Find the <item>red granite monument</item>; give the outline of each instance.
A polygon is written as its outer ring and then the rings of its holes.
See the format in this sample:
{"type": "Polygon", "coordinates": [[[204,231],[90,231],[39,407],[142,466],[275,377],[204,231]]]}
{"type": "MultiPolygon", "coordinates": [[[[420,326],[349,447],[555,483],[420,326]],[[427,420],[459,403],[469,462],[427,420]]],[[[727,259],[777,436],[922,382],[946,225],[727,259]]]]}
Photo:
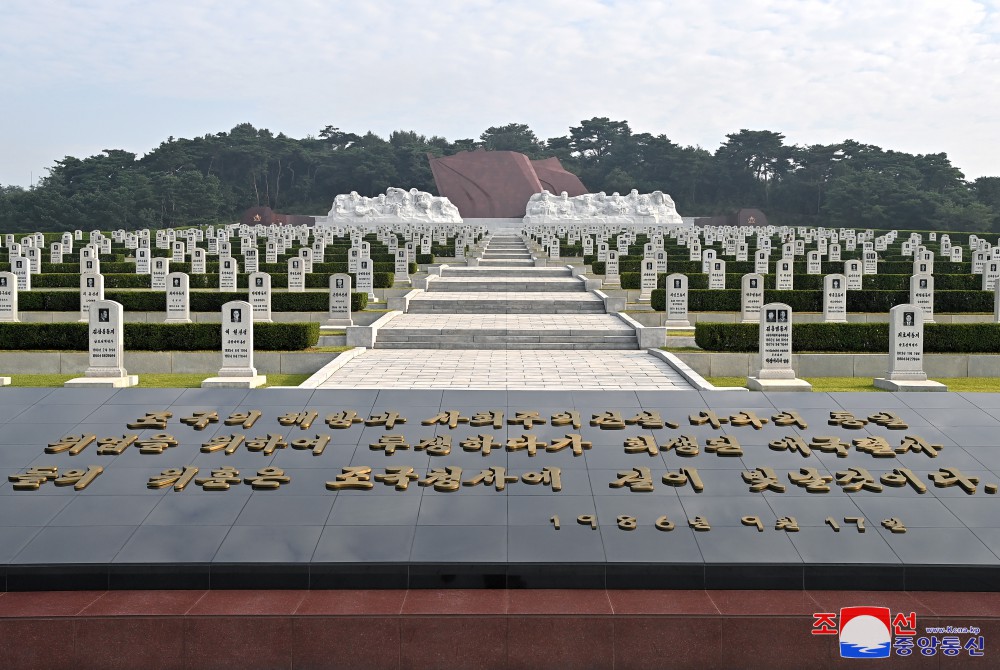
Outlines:
{"type": "Polygon", "coordinates": [[[582,195],[589,192],[577,176],[565,170],[556,157],[533,161],[523,154],[515,152],[478,150],[442,157],[428,156],[439,194],[448,198],[459,210],[463,218],[522,218],[525,214],[525,206],[531,196],[545,189],[557,195],[564,191],[570,196],[582,195]]]}

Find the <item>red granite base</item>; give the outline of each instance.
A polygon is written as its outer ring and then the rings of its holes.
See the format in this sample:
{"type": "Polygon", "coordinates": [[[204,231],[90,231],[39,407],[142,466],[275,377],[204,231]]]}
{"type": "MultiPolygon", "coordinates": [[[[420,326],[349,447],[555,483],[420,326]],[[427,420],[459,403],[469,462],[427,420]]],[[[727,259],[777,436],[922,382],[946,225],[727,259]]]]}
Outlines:
{"type": "Polygon", "coordinates": [[[407,591],[141,591],[0,593],[0,668],[141,668],[148,670],[163,668],[561,668],[859,668],[859,661],[840,659],[836,636],[811,636],[812,613],[856,605],[888,606],[894,612],[917,612],[918,637],[926,626],[978,626],[987,643],[983,658],[920,655],[879,661],[879,668],[996,667],[1000,662],[1000,594],[939,592],[492,590],[415,590],[407,591]]]}

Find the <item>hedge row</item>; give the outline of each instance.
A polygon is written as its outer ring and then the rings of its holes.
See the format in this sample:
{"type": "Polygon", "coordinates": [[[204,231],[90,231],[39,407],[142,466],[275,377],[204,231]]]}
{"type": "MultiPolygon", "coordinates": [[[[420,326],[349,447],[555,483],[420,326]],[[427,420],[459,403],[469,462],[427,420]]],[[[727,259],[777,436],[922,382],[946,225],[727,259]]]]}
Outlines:
{"type": "MultiPolygon", "coordinates": [[[[151,275],[119,274],[104,274],[105,289],[149,289],[152,281],[151,275]]],[[[80,275],[70,274],[31,275],[32,288],[78,288],[80,283],[80,275]]],[[[189,275],[189,284],[192,289],[218,289],[219,276],[212,274],[189,275]]],[[[305,287],[310,288],[320,288],[325,289],[329,287],[329,273],[313,273],[305,275],[305,287]]],[[[394,272],[374,272],[373,277],[373,288],[392,288],[394,281],[394,272]]],[[[271,276],[272,288],[287,288],[287,275],[275,274],[271,276]]],[[[241,273],[237,275],[237,288],[248,288],[249,275],[241,273]]],[[[353,284],[357,286],[357,276],[350,272],[353,284]]]]}
{"type": "MultiPolygon", "coordinates": [[[[44,262],[41,265],[42,274],[80,274],[80,263],[68,262],[56,264],[44,262]]],[[[101,273],[116,274],[135,274],[135,262],[110,262],[101,264],[101,273]]],[[[346,272],[348,266],[347,261],[333,262],[313,263],[313,271],[317,273],[331,273],[346,272]]],[[[277,274],[287,273],[287,261],[276,263],[259,263],[259,271],[277,274]]],[[[425,256],[417,255],[417,263],[410,263],[407,270],[412,274],[419,271],[418,264],[433,264],[433,256],[429,254],[425,256]]],[[[373,265],[375,271],[383,271],[394,272],[395,268],[394,261],[384,262],[375,261],[373,265]]],[[[171,262],[170,271],[191,273],[191,262],[177,263],[171,262]]],[[[218,274],[221,264],[217,261],[208,261],[206,265],[206,274],[218,274]]],[[[10,271],[10,263],[0,263],[0,270],[10,271]]],[[[245,268],[241,259],[240,266],[245,268]]]]}
{"type": "MultiPolygon", "coordinates": [[[[980,275],[934,275],[935,292],[946,291],[962,291],[981,292],[982,279],[980,275]]],[[[865,275],[862,279],[863,291],[909,291],[910,275],[865,275]]],[[[794,290],[807,290],[822,291],[824,275],[799,275],[794,277],[794,290]]],[[[620,281],[622,289],[640,289],[641,273],[628,272],[620,274],[620,281]]],[[[689,289],[708,289],[708,274],[696,273],[687,276],[689,289]]],[[[741,290],[743,274],[727,273],[725,277],[726,289],[741,290]]],[[[764,276],[764,288],[774,290],[776,283],[776,275],[770,274],[764,276]]],[[[657,281],[658,288],[665,288],[667,274],[659,273],[657,281]]]]}
{"type": "MultiPolygon", "coordinates": [[[[19,293],[18,306],[20,311],[75,311],[79,309],[79,293],[74,291],[33,291],[19,293]]],[[[299,293],[272,293],[272,312],[325,312],[328,308],[328,292],[303,292],[299,293]]],[[[125,311],[163,312],[166,308],[165,292],[137,291],[105,291],[105,298],[121,303],[125,311]]],[[[234,300],[248,300],[247,293],[191,292],[191,312],[218,312],[224,303],[234,300]]],[[[368,303],[368,293],[353,292],[351,310],[355,312],[364,310],[368,303]]]]}
{"type": "MultiPolygon", "coordinates": [[[[937,313],[992,313],[994,298],[992,292],[974,291],[935,291],[934,308],[937,313]]],[[[909,291],[847,291],[847,311],[859,313],[886,313],[894,306],[910,302],[909,291]]],[[[741,310],[741,291],[737,289],[716,290],[690,289],[688,296],[688,309],[693,312],[732,312],[741,310]]],[[[809,312],[823,312],[823,292],[803,290],[781,291],[766,289],[764,293],[764,302],[782,302],[788,304],[794,311],[809,312]]],[[[655,289],[651,296],[651,307],[658,311],[665,311],[665,289],[655,289]]]]}
{"type": "MultiPolygon", "coordinates": [[[[840,324],[808,323],[793,325],[792,345],[795,352],[818,352],[887,353],[889,345],[889,323],[852,323],[840,324]]],[[[990,323],[971,324],[925,324],[924,351],[931,353],[1000,353],[1000,324],[990,323]]],[[[759,324],[748,324],[697,323],[695,336],[698,346],[709,351],[742,352],[757,352],[759,344],[759,324]]]]}
{"type": "MultiPolygon", "coordinates": [[[[843,273],[845,266],[843,261],[839,262],[822,262],[820,275],[808,275],[806,262],[794,262],[792,270],[796,278],[812,276],[819,277],[825,274],[843,273]]],[[[694,275],[702,274],[702,261],[676,260],[668,259],[667,272],[694,275]]],[[[971,275],[972,268],[971,263],[939,263],[934,264],[935,275],[950,276],[971,275]]],[[[881,261],[878,265],[878,274],[873,276],[911,275],[913,270],[913,262],[885,263],[881,261]]],[[[726,260],[726,273],[740,276],[755,272],[755,262],[741,262],[726,260]]],[[[641,272],[641,258],[631,257],[625,260],[619,259],[619,274],[641,272]]],[[[591,265],[593,275],[606,275],[606,263],[594,260],[588,263],[585,258],[585,263],[591,265]]],[[[770,274],[776,273],[776,263],[773,259],[769,265],[770,274]]]]}
{"type": "MultiPolygon", "coordinates": [[[[208,323],[176,324],[125,323],[123,342],[125,351],[221,351],[221,325],[208,323]]],[[[0,350],[55,350],[88,351],[88,325],[84,323],[1,323],[0,328],[0,350]]],[[[255,323],[254,328],[254,350],[271,351],[296,351],[317,345],[320,330],[318,323],[255,323]]]]}

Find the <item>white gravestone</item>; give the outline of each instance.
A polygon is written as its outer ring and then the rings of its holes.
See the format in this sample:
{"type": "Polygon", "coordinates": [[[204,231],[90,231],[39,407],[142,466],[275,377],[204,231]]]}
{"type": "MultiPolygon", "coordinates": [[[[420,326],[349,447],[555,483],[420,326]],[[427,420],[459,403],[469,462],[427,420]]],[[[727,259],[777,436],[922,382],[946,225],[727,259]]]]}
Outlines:
{"type": "Polygon", "coordinates": [[[963,248],[959,246],[955,246],[951,248],[950,261],[954,263],[959,263],[963,262],[963,248]]]}
{"type": "Polygon", "coordinates": [[[668,256],[666,251],[661,249],[655,251],[654,256],[656,264],[656,269],[657,273],[664,274],[668,271],[668,256]]]}
{"type": "Polygon", "coordinates": [[[410,286],[409,267],[409,262],[407,256],[407,252],[405,248],[397,248],[395,252],[394,277],[394,285],[410,286]]]}
{"type": "Polygon", "coordinates": [[[748,378],[747,386],[750,390],[763,391],[810,391],[812,386],[807,382],[797,378],[792,365],[792,324],[793,316],[791,308],[785,303],[768,303],[762,307],[759,331],[759,369],[756,375],[748,378]]]}
{"type": "MultiPolygon", "coordinates": [[[[150,274],[150,251],[148,248],[140,247],[136,250],[136,274],[145,275],[150,274]]],[[[83,262],[81,258],[81,266],[83,262]]]]}
{"type": "Polygon", "coordinates": [[[841,262],[841,247],[839,243],[831,243],[828,248],[828,258],[830,262],[841,262]]]}
{"type": "Polygon", "coordinates": [[[665,284],[665,321],[664,326],[668,328],[690,328],[688,309],[688,279],[686,275],[679,273],[675,273],[667,276],[665,284]]]}
{"type": "Polygon", "coordinates": [[[821,256],[818,251],[809,251],[807,254],[807,274],[812,275],[818,275],[822,273],[821,256]]]}
{"type": "Polygon", "coordinates": [[[187,274],[180,272],[172,272],[166,276],[166,318],[164,323],[191,323],[190,314],[190,282],[187,274]]]}
{"type": "Polygon", "coordinates": [[[605,262],[605,275],[604,284],[611,286],[620,286],[619,263],[619,252],[610,248],[607,252],[607,259],[605,262]]]}
{"type": "Polygon", "coordinates": [[[10,264],[12,273],[17,277],[17,287],[19,291],[31,291],[31,282],[30,263],[26,257],[16,256],[10,256],[10,264]]]}
{"type": "Polygon", "coordinates": [[[983,266],[981,288],[984,291],[992,291],[996,290],[997,279],[1000,279],[1000,264],[996,261],[987,261],[983,266]]]}
{"type": "Polygon", "coordinates": [[[379,302],[374,292],[374,278],[373,263],[371,259],[367,257],[363,257],[358,260],[358,269],[356,274],[357,282],[358,292],[367,292],[369,297],[369,302],[374,303],[379,302]]]}
{"type": "Polygon", "coordinates": [[[831,274],[824,277],[823,320],[827,323],[847,323],[847,278],[840,274],[831,274]]]}
{"type": "Polygon", "coordinates": [[[89,322],[90,307],[95,301],[104,300],[104,277],[99,274],[88,273],[80,275],[80,315],[79,322],[89,322]]]}
{"type": "Polygon", "coordinates": [[[235,292],[237,289],[237,281],[238,265],[234,258],[220,258],[219,269],[219,292],[235,292]]]}
{"type": "Polygon", "coordinates": [[[863,273],[867,275],[873,275],[877,274],[878,254],[876,251],[863,251],[863,273]]]}
{"type": "Polygon", "coordinates": [[[186,244],[182,241],[175,241],[172,245],[172,262],[179,263],[184,263],[186,256],[186,244]]]}
{"type": "Polygon", "coordinates": [[[222,306],[222,366],[217,377],[207,379],[202,382],[202,387],[255,388],[266,384],[266,377],[258,374],[254,364],[253,309],[249,302],[242,301],[229,301],[222,306]]]}
{"type": "Polygon", "coordinates": [[[265,250],[265,262],[269,264],[277,263],[278,251],[278,247],[276,242],[270,242],[270,241],[266,243],[265,250]]]}
{"type": "Polygon", "coordinates": [[[708,288],[711,290],[725,290],[726,268],[726,262],[722,260],[712,260],[709,268],[708,277],[708,288]]]}
{"type": "Polygon", "coordinates": [[[358,261],[360,257],[360,248],[356,247],[351,247],[348,251],[348,273],[357,273],[358,269],[358,261]]]}
{"type": "Polygon", "coordinates": [[[927,376],[923,369],[923,353],[924,319],[919,306],[912,304],[894,306],[889,313],[889,363],[886,377],[873,379],[875,387],[891,391],[946,391],[947,387],[940,383],[928,380],[927,376]]]}
{"type": "Polygon", "coordinates": [[[765,275],[769,273],[769,255],[767,251],[761,250],[755,251],[754,270],[755,273],[765,275]]]}
{"type": "Polygon", "coordinates": [[[254,273],[259,271],[259,255],[256,247],[251,247],[244,252],[244,271],[247,273],[254,273]]]}
{"type": "Polygon", "coordinates": [[[69,380],[63,385],[67,387],[104,387],[119,388],[135,386],[138,382],[138,376],[128,374],[124,367],[123,335],[124,337],[123,306],[119,303],[108,300],[99,300],[91,304],[88,322],[89,356],[89,364],[84,377],[69,380]]]}
{"type": "Polygon", "coordinates": [[[794,290],[794,276],[793,271],[794,265],[791,259],[781,259],[776,264],[776,276],[775,289],[781,291],[789,291],[794,290]]]}
{"type": "Polygon", "coordinates": [[[153,258],[151,266],[151,290],[162,291],[166,289],[166,275],[169,274],[169,259],[165,258],[153,258]]]}
{"type": "Polygon", "coordinates": [[[17,276],[10,272],[0,272],[0,322],[18,322],[18,280],[17,276]]]}
{"type": "Polygon", "coordinates": [[[352,282],[349,274],[340,273],[329,276],[329,291],[328,318],[321,328],[340,328],[354,325],[351,316],[352,282]]]}
{"type": "Polygon", "coordinates": [[[303,266],[303,260],[299,257],[295,256],[288,259],[287,264],[287,290],[290,292],[303,292],[305,289],[305,274],[303,266]]]}
{"type": "Polygon", "coordinates": [[[929,274],[920,274],[911,276],[909,284],[910,303],[916,305],[921,308],[923,318],[925,323],[934,323],[934,277],[929,274]]]}
{"type": "Polygon", "coordinates": [[[651,293],[657,286],[657,274],[656,261],[652,259],[644,259],[641,263],[640,290],[639,302],[649,302],[651,297],[651,293]]]}
{"type": "Polygon", "coordinates": [[[560,243],[559,238],[553,238],[549,248],[549,258],[555,260],[559,260],[560,256],[560,243]]]}
{"type": "Polygon", "coordinates": [[[863,278],[862,265],[861,261],[855,260],[849,260],[845,262],[845,269],[844,274],[847,279],[847,290],[852,291],[859,291],[863,289],[863,278]]]}
{"type": "Polygon", "coordinates": [[[50,263],[55,264],[63,262],[63,247],[61,243],[54,242],[50,246],[50,263]]]}
{"type": "Polygon", "coordinates": [[[744,323],[755,323],[759,322],[764,298],[764,277],[759,274],[745,274],[741,280],[741,321],[744,323]]]}
{"type": "Polygon", "coordinates": [[[249,299],[253,312],[253,320],[256,322],[271,322],[271,307],[272,303],[271,292],[271,278],[268,273],[256,272],[249,275],[248,279],[249,293],[249,299]]]}
{"type": "Polygon", "coordinates": [[[194,248],[191,254],[192,258],[191,265],[191,270],[192,274],[206,274],[207,259],[205,250],[200,248],[194,248]]]}
{"type": "Polygon", "coordinates": [[[311,248],[301,248],[299,251],[299,256],[303,262],[303,269],[306,274],[311,274],[313,271],[313,256],[311,248]]]}

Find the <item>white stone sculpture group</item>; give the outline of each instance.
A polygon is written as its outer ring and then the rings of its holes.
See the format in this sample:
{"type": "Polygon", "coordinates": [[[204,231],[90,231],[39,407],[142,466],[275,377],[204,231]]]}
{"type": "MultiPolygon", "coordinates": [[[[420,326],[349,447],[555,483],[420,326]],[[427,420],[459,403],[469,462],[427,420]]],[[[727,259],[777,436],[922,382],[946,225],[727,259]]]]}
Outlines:
{"type": "Polygon", "coordinates": [[[557,197],[545,190],[532,196],[526,206],[525,224],[565,222],[624,224],[647,224],[652,223],[682,225],[683,221],[677,212],[672,197],[658,190],[648,194],[640,194],[634,188],[626,197],[614,192],[610,197],[603,192],[570,197],[565,191],[557,197]]]}
{"type": "Polygon", "coordinates": [[[408,191],[400,188],[389,187],[386,193],[373,198],[361,196],[356,192],[338,195],[334,199],[332,208],[324,221],[317,218],[317,223],[357,223],[364,222],[387,223],[413,223],[417,222],[440,223],[463,223],[458,208],[445,197],[438,197],[413,188],[408,191]]]}

